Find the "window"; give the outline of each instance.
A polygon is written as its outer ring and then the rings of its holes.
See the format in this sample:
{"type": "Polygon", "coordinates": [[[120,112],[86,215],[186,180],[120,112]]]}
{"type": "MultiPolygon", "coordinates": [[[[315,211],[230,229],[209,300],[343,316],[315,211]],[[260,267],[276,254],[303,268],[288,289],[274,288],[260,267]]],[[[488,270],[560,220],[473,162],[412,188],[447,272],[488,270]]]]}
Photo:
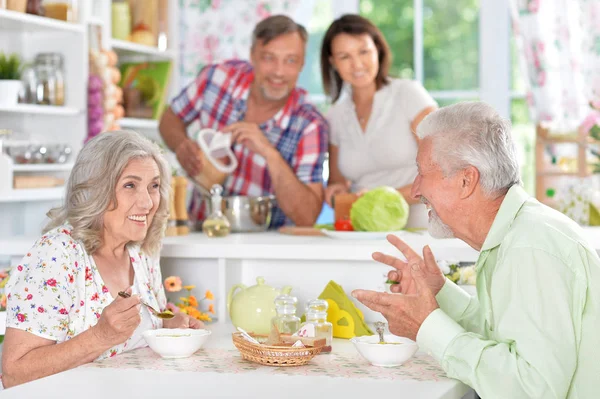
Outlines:
{"type": "Polygon", "coordinates": [[[523,181],[526,189],[532,194],[535,185],[534,164],[534,145],[535,129],[531,123],[517,61],[516,51],[511,44],[510,20],[507,2],[492,0],[315,0],[315,21],[310,23],[311,40],[319,40],[319,45],[314,47],[309,43],[310,52],[317,47],[316,64],[308,54],[304,77],[312,80],[304,86],[311,87],[310,92],[316,102],[323,104],[325,100],[320,82],[320,68],[318,64],[318,56],[322,35],[332,20],[345,13],[358,13],[369,19],[380,28],[389,44],[393,54],[392,75],[402,78],[411,78],[420,81],[442,107],[459,101],[480,100],[489,103],[503,116],[513,120],[515,138],[519,146],[523,181]]]}

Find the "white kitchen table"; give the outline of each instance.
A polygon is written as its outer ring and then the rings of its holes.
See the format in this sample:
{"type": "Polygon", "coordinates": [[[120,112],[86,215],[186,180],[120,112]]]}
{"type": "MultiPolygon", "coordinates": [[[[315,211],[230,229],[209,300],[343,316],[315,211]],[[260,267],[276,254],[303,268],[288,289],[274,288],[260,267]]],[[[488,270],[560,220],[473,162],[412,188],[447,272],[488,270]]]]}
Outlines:
{"type": "Polygon", "coordinates": [[[258,398],[262,399],[303,398],[335,398],[352,399],[379,398],[458,399],[472,395],[472,390],[457,380],[449,379],[434,359],[420,352],[404,365],[394,368],[381,368],[369,365],[356,351],[350,341],[334,339],[332,354],[317,355],[307,366],[291,367],[275,367],[263,366],[242,360],[231,340],[232,325],[219,323],[209,327],[214,331],[204,349],[187,359],[162,359],[148,348],[129,352],[104,361],[90,364],[3,391],[0,396],[7,399],[42,398],[76,398],[95,399],[118,398],[258,398]]]}

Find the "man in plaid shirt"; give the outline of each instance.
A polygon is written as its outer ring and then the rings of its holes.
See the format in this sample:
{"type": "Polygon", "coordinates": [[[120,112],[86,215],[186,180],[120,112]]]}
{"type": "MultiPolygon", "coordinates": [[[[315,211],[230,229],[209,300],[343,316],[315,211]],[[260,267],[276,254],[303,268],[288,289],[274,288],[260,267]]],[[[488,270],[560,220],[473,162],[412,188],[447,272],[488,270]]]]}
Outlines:
{"type": "MultiPolygon", "coordinates": [[[[273,210],[271,228],[291,223],[301,226],[310,226],[314,224],[321,210],[323,201],[323,165],[328,139],[328,126],[324,117],[307,100],[307,92],[295,86],[303,65],[307,35],[305,28],[284,16],[272,16],[259,23],[252,32],[251,63],[243,61],[230,61],[204,67],[195,80],[173,100],[169,109],[165,111],[160,123],[160,132],[166,144],[176,153],[178,161],[190,176],[198,176],[202,167],[199,145],[187,136],[186,127],[193,122],[199,122],[200,128],[209,128],[232,133],[233,150],[238,160],[238,167],[224,182],[224,195],[240,195],[257,196],[275,194],[278,204],[273,210]]],[[[190,220],[197,222],[204,218],[199,193],[195,192],[190,211],[190,220]]]]}

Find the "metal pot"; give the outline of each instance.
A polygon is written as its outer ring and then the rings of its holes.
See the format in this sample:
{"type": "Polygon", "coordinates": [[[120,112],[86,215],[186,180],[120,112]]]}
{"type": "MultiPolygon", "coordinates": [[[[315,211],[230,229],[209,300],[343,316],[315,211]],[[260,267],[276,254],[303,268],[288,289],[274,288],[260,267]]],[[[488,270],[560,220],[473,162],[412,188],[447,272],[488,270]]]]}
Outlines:
{"type": "MultiPolygon", "coordinates": [[[[270,225],[272,213],[272,209],[275,204],[276,200],[274,196],[261,196],[257,197],[241,196],[222,197],[222,212],[229,221],[231,225],[231,232],[255,232],[266,231],[270,225]]],[[[208,213],[212,212],[210,197],[203,196],[203,199],[207,207],[208,213]]]]}

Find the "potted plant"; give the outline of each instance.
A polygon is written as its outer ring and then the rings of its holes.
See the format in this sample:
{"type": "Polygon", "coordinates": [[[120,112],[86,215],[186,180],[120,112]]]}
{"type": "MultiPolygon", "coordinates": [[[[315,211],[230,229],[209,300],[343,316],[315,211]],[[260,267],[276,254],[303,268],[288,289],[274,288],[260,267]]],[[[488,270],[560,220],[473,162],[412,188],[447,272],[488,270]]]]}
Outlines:
{"type": "Polygon", "coordinates": [[[17,54],[12,54],[8,57],[5,53],[0,53],[0,106],[12,106],[17,104],[19,92],[21,88],[21,83],[20,76],[22,65],[20,58],[17,54]]]}

